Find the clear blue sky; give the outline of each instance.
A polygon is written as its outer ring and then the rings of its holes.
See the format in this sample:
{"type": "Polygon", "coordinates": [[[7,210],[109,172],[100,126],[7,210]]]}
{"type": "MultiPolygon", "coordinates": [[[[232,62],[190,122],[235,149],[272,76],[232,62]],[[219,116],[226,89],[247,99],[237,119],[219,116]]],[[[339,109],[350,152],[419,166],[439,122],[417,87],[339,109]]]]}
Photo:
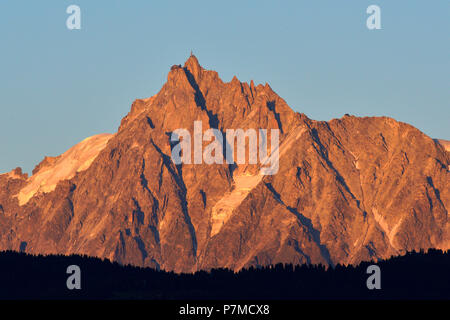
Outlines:
{"type": "Polygon", "coordinates": [[[0,172],[7,172],[19,165],[29,172],[46,155],[55,156],[87,137],[101,132],[115,132],[134,99],[148,97],[156,93],[164,83],[171,64],[183,64],[192,49],[204,67],[218,71],[223,80],[229,82],[235,74],[242,81],[267,82],[296,111],[306,113],[311,119],[328,120],[341,117],[346,113],[362,116],[386,115],[415,126],[433,138],[450,139],[450,0],[396,1],[366,0],[250,1],[146,1],[56,0],[36,1],[2,0],[0,4],[0,145],[1,149],[0,172]],[[366,26],[366,8],[371,4],[380,5],[382,30],[368,30],[366,26]],[[81,6],[81,30],[66,29],[67,8],[71,3],[81,6]]]}

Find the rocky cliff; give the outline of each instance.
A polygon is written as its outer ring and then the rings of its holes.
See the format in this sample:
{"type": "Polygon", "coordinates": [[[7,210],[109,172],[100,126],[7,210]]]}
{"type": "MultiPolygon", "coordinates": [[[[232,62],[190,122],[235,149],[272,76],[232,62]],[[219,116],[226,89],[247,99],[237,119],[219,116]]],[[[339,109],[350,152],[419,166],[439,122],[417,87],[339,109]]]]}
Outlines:
{"type": "Polygon", "coordinates": [[[346,116],[326,122],[310,120],[306,115],[294,112],[268,85],[240,82],[235,76],[230,83],[223,82],[216,72],[203,69],[193,55],[183,66],[175,65],[170,69],[166,83],[157,94],[147,99],[136,100],[115,135],[100,135],[86,140],[59,157],[44,159],[29,178],[18,169],[0,176],[0,249],[10,249],[36,253],[86,254],[129,264],[186,272],[217,267],[239,268],[285,262],[297,263],[348,264],[401,254],[406,251],[433,248],[450,249],[448,214],[450,203],[449,178],[450,155],[442,142],[432,139],[410,125],[384,117],[363,117],[346,116]],[[234,164],[189,164],[175,165],[171,158],[170,134],[176,129],[183,128],[193,131],[194,121],[202,121],[203,131],[213,127],[223,132],[229,128],[280,129],[279,170],[276,174],[263,176],[258,173],[258,165],[234,164]]]}

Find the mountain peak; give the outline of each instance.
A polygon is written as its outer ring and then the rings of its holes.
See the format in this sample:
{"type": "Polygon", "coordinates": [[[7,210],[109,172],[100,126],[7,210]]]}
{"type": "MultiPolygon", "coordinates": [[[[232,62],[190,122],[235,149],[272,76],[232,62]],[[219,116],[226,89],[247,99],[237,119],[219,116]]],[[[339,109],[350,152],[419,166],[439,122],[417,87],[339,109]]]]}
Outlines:
{"type": "Polygon", "coordinates": [[[81,253],[127,264],[178,272],[191,272],[225,267],[239,270],[244,267],[282,263],[336,265],[381,259],[410,250],[434,248],[446,250],[450,248],[448,224],[450,156],[439,144],[409,125],[401,125],[390,118],[348,117],[327,122],[309,120],[305,115],[297,114],[266,83],[242,82],[236,77],[224,84],[216,71],[203,69],[192,54],[183,65],[173,65],[167,80],[159,92],[150,98],[136,100],[116,134],[95,136],[83,141],[56,158],[45,158],[29,178],[18,171],[0,176],[0,250],[17,250],[26,242],[26,253],[81,253]],[[174,148],[172,133],[178,129],[186,129],[190,136],[189,156],[195,162],[176,164],[170,159],[174,148]],[[216,160],[215,147],[223,144],[233,147],[233,157],[243,153],[244,161],[237,160],[231,165],[216,160]],[[276,174],[264,177],[256,172],[274,158],[279,169],[276,174]],[[209,153],[215,163],[195,159],[196,148],[202,157],[209,153]],[[213,130],[214,142],[204,140],[209,129],[218,129],[220,134],[213,130]],[[195,121],[201,121],[202,127],[197,136],[195,121]],[[260,161],[250,163],[253,151],[260,161]],[[267,151],[268,132],[270,135],[270,157],[267,151]],[[229,129],[234,131],[233,137],[224,135],[229,129]]]}
{"type": "Polygon", "coordinates": [[[199,63],[199,62],[196,56],[191,53],[190,57],[187,59],[184,65],[184,69],[185,68],[197,79],[203,69],[199,63]]]}

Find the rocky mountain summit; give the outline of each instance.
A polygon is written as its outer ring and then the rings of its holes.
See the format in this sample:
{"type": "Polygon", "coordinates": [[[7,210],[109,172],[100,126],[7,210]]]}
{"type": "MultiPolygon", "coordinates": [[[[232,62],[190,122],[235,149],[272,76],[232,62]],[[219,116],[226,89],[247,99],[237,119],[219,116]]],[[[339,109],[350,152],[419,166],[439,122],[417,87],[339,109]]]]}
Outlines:
{"type": "Polygon", "coordinates": [[[167,81],[155,96],[135,101],[115,134],[90,137],[57,158],[44,158],[29,177],[18,168],[0,176],[0,250],[9,249],[37,254],[84,254],[129,264],[183,272],[222,267],[234,269],[280,263],[349,264],[401,254],[407,251],[434,248],[447,250],[450,246],[448,214],[450,203],[450,153],[445,142],[434,140],[410,125],[385,117],[356,117],[348,115],[328,122],[311,120],[306,115],[294,112],[268,85],[241,82],[235,77],[228,83],[222,81],[217,72],[203,69],[194,55],[183,65],[173,65],[168,74],[167,81]],[[263,176],[258,173],[258,165],[238,164],[175,164],[171,158],[171,133],[181,127],[193,132],[194,121],[202,121],[203,131],[213,127],[223,132],[229,128],[280,129],[279,169],[276,174],[263,176]]]}

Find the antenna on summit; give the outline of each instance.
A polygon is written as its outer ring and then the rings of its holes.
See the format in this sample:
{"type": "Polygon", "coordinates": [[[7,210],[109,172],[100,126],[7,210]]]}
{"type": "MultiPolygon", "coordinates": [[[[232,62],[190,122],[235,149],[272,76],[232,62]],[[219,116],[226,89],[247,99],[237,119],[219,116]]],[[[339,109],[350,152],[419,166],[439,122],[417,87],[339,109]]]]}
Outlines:
{"type": "Polygon", "coordinates": [[[190,55],[192,58],[193,55],[193,51],[191,50],[190,55]]]}

